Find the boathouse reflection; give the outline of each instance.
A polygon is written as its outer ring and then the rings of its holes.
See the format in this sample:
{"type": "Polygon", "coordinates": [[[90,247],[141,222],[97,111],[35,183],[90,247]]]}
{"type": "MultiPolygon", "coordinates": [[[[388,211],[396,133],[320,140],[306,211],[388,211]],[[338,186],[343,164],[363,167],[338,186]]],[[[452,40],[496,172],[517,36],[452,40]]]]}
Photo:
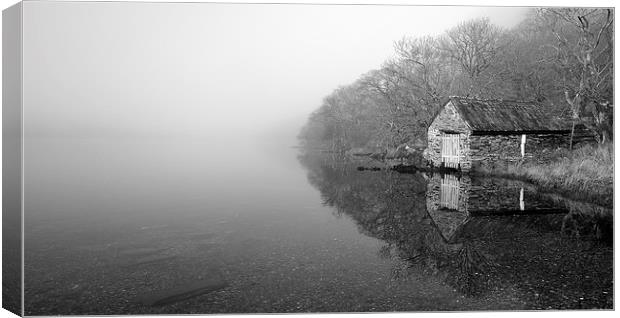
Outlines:
{"type": "Polygon", "coordinates": [[[464,175],[444,174],[446,175],[435,175],[429,179],[426,196],[427,200],[427,210],[432,220],[448,243],[457,239],[457,235],[463,226],[477,216],[492,215],[501,215],[506,216],[520,214],[565,214],[570,211],[565,206],[560,205],[551,198],[540,195],[533,186],[523,183],[503,179],[489,178],[477,179],[464,175]]]}
{"type": "Polygon", "coordinates": [[[404,174],[387,171],[358,171],[355,164],[333,163],[326,159],[301,156],[300,161],[308,170],[308,181],[320,191],[325,205],[333,206],[336,215],[347,215],[358,227],[361,233],[381,240],[384,244],[378,252],[381,258],[394,260],[393,279],[421,275],[436,277],[467,297],[506,293],[518,293],[528,308],[579,308],[608,307],[612,301],[613,279],[611,273],[613,266],[612,249],[609,245],[613,238],[613,213],[588,205],[565,201],[536,193],[534,188],[523,183],[499,179],[476,180],[467,176],[449,175],[404,174]],[[599,295],[575,303],[571,301],[583,295],[599,295]],[[559,290],[566,298],[557,298],[559,290]]]}

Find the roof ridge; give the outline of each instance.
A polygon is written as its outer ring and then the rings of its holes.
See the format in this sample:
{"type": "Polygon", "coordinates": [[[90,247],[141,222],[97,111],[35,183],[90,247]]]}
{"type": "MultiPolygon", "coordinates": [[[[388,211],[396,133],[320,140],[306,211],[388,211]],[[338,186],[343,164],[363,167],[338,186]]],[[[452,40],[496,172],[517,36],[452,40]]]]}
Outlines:
{"type": "Polygon", "coordinates": [[[453,95],[452,95],[448,97],[451,99],[457,98],[455,99],[460,99],[473,101],[490,102],[509,102],[522,103],[535,104],[539,104],[539,103],[533,100],[519,100],[513,99],[491,98],[481,98],[465,96],[453,95]]]}

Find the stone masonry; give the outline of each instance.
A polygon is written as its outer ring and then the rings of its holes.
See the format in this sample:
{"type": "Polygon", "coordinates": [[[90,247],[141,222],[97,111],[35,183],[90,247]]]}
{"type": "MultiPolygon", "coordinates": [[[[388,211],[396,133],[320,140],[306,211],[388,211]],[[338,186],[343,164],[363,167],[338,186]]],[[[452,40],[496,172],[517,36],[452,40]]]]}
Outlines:
{"type": "Polygon", "coordinates": [[[560,149],[567,149],[569,145],[570,133],[562,132],[555,133],[499,132],[474,132],[466,121],[462,118],[452,102],[448,102],[441,112],[437,115],[428,130],[428,144],[424,156],[430,164],[436,167],[441,166],[442,135],[447,134],[459,134],[459,160],[461,170],[468,171],[482,166],[487,167],[494,167],[521,162],[534,161],[541,163],[548,162],[553,155],[560,149]],[[523,133],[526,135],[525,150],[525,157],[521,153],[521,142],[523,133]]]}

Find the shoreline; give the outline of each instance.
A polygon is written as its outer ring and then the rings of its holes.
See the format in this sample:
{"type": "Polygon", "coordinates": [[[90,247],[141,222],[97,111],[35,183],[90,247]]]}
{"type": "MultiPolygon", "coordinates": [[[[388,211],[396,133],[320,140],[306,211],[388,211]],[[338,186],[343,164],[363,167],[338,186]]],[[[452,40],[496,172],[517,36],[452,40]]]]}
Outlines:
{"type": "MultiPolygon", "coordinates": [[[[387,160],[382,162],[386,169],[402,173],[428,172],[433,173],[468,174],[474,177],[497,177],[512,180],[520,181],[529,183],[537,187],[540,192],[558,195],[576,201],[598,205],[606,208],[613,209],[614,203],[613,195],[614,191],[612,178],[609,182],[600,182],[589,179],[578,179],[568,182],[564,179],[550,177],[548,174],[542,175],[530,172],[531,169],[538,170],[550,170],[544,165],[511,166],[500,169],[482,169],[465,172],[455,171],[451,169],[445,170],[437,168],[428,168],[409,163],[396,163],[395,161],[387,160]]],[[[371,170],[374,168],[366,167],[358,167],[358,170],[371,170]]]]}
{"type": "Polygon", "coordinates": [[[499,168],[482,169],[476,173],[480,175],[489,175],[513,179],[531,183],[539,187],[541,191],[555,193],[582,201],[595,204],[609,208],[613,208],[614,179],[613,175],[614,163],[613,143],[604,145],[589,145],[570,151],[559,152],[556,158],[550,162],[542,164],[538,163],[527,163],[520,165],[510,165],[499,168]]]}
{"type": "Polygon", "coordinates": [[[467,172],[454,171],[450,169],[446,170],[428,167],[424,163],[424,159],[416,155],[405,158],[375,158],[369,154],[358,155],[340,153],[349,159],[365,161],[357,170],[372,170],[374,166],[382,166],[386,169],[402,173],[426,172],[437,173],[466,173],[472,176],[485,177],[498,177],[531,183],[538,188],[540,192],[555,194],[578,201],[595,204],[607,208],[613,208],[614,199],[613,172],[614,163],[613,144],[591,145],[581,147],[572,151],[559,151],[553,160],[545,164],[531,162],[518,165],[510,165],[493,168],[481,168],[467,172]]]}
{"type": "Polygon", "coordinates": [[[502,172],[494,170],[482,171],[472,172],[471,175],[482,177],[496,177],[525,182],[529,183],[535,186],[543,193],[555,194],[573,200],[585,203],[594,204],[606,208],[613,209],[613,183],[611,187],[603,186],[594,186],[585,191],[582,187],[566,186],[559,182],[551,183],[529,176],[526,172],[520,173],[502,172]]]}

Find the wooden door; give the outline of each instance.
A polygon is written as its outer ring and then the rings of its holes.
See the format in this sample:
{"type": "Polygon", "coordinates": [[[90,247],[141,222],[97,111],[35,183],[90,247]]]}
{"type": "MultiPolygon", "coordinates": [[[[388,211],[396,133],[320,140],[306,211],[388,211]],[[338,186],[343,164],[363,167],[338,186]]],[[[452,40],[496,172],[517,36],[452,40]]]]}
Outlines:
{"type": "Polygon", "coordinates": [[[460,155],[460,141],[459,134],[442,133],[442,142],[441,159],[445,167],[454,168],[458,168],[460,155]]]}

